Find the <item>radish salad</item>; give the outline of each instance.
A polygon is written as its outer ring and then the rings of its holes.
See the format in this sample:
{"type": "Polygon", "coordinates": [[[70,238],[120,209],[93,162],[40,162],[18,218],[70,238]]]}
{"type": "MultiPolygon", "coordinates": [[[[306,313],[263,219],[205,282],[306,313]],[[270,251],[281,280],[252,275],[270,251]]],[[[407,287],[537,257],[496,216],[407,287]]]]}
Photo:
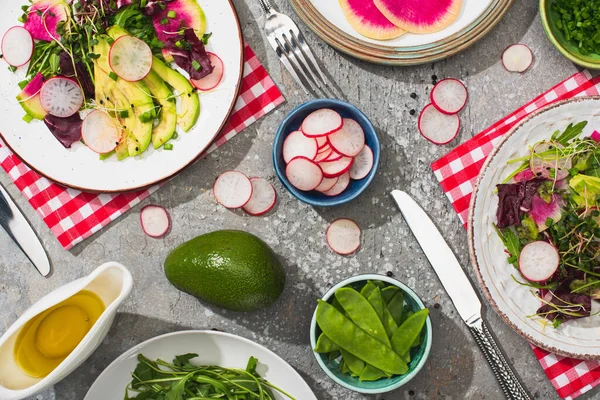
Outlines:
{"type": "Polygon", "coordinates": [[[517,283],[532,288],[532,293],[541,301],[541,307],[530,316],[541,317],[556,327],[566,321],[590,316],[592,309],[592,300],[600,300],[600,134],[596,132],[586,138],[580,137],[588,121],[583,121],[569,126],[563,131],[556,131],[549,140],[535,143],[527,156],[509,161],[518,167],[505,181],[497,185],[498,198],[497,221],[494,226],[506,249],[508,260],[520,273],[512,276],[517,283]]]}
{"type": "Polygon", "coordinates": [[[211,34],[206,32],[206,17],[196,0],[30,0],[30,4],[22,6],[21,25],[15,26],[4,33],[1,44],[2,57],[12,71],[25,69],[26,79],[19,83],[21,91],[16,99],[25,111],[24,121],[42,120],[60,143],[67,148],[80,141],[103,159],[116,155],[119,160],[142,154],[151,146],[157,149],[172,150],[179,131],[188,132],[195,126],[200,114],[199,91],[208,91],[218,86],[224,73],[223,61],[216,55],[205,50],[211,34]]]}

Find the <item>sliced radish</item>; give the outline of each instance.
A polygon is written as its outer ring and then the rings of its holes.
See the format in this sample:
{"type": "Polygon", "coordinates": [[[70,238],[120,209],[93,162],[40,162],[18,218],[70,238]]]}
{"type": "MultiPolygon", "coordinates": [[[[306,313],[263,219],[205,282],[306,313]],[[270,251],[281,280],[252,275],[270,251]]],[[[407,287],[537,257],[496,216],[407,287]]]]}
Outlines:
{"type": "Polygon", "coordinates": [[[213,192],[216,199],[220,204],[227,208],[233,209],[245,206],[251,199],[253,191],[253,186],[249,178],[241,172],[235,171],[226,171],[217,178],[213,187],[213,192]]]}
{"type": "Polygon", "coordinates": [[[456,115],[447,115],[439,112],[432,104],[428,104],[422,111],[420,115],[418,125],[421,135],[433,143],[439,145],[447,144],[457,136],[460,128],[460,118],[456,115]]]}
{"type": "Polygon", "coordinates": [[[360,247],[361,241],[361,231],[358,225],[354,221],[344,218],[343,219],[339,219],[331,223],[326,232],[327,243],[333,251],[341,255],[347,255],[353,253],[360,247]]]}
{"type": "Polygon", "coordinates": [[[562,180],[569,176],[569,171],[572,167],[572,157],[568,156],[560,157],[560,154],[557,149],[565,148],[564,146],[556,142],[540,142],[534,146],[532,155],[530,159],[530,168],[533,174],[537,176],[549,179],[562,180]],[[554,150],[556,151],[556,156],[544,158],[540,154],[554,150]]]}
{"type": "Polygon", "coordinates": [[[337,161],[341,159],[346,156],[339,153],[332,149],[328,157],[323,160],[324,161],[330,162],[337,161]]]}
{"type": "Polygon", "coordinates": [[[284,141],[282,150],[284,161],[287,163],[296,157],[301,156],[311,159],[311,160],[316,158],[318,149],[317,141],[313,138],[307,137],[300,131],[294,131],[288,135],[284,141]]]}
{"type": "Polygon", "coordinates": [[[166,210],[162,207],[155,205],[147,205],[140,211],[140,219],[143,231],[149,236],[155,238],[159,238],[165,235],[168,231],[170,227],[170,219],[166,210]]]}
{"type": "Polygon", "coordinates": [[[115,149],[121,138],[121,132],[116,121],[105,112],[101,110],[95,110],[86,116],[82,124],[82,138],[86,145],[93,151],[100,154],[108,153],[115,149]]]}
{"type": "MultiPolygon", "coordinates": [[[[326,152],[329,152],[333,150],[329,144],[328,141],[323,147],[319,147],[318,150],[318,154],[326,152]]],[[[318,143],[318,139],[320,138],[315,138],[317,141],[318,143]]],[[[326,137],[323,138],[326,140],[326,137]]]]}
{"type": "Polygon", "coordinates": [[[336,161],[324,161],[319,163],[319,167],[323,170],[323,176],[329,178],[337,177],[342,175],[350,169],[354,161],[354,159],[350,157],[343,157],[336,161]]]}
{"type": "Polygon", "coordinates": [[[208,75],[201,79],[197,80],[190,79],[193,86],[200,90],[205,91],[211,90],[218,86],[222,79],[224,74],[224,66],[223,62],[215,53],[207,52],[209,59],[211,63],[214,68],[212,72],[208,75]]]}
{"type": "Polygon", "coordinates": [[[84,101],[84,96],[81,88],[78,83],[71,79],[63,77],[56,77],[50,79],[45,82],[40,92],[40,101],[45,111],[54,116],[64,118],[74,115],[82,106],[84,101]]]}
{"type": "Polygon", "coordinates": [[[343,175],[339,176],[338,180],[336,183],[330,190],[323,192],[324,195],[331,197],[336,196],[340,194],[344,191],[346,190],[350,183],[350,177],[349,173],[344,173],[343,175]]]}
{"type": "Polygon", "coordinates": [[[328,146],[328,142],[327,137],[323,136],[321,137],[317,137],[315,138],[317,141],[319,151],[320,153],[321,149],[325,148],[328,146]]]}
{"type": "Polygon", "coordinates": [[[354,158],[354,162],[349,170],[350,178],[355,180],[359,180],[364,178],[368,175],[372,168],[374,163],[374,156],[372,150],[366,144],[359,154],[354,158]]]}
{"type": "Polygon", "coordinates": [[[262,178],[255,178],[250,179],[253,190],[251,198],[243,207],[243,210],[248,214],[254,216],[260,216],[265,214],[273,208],[277,199],[277,195],[275,189],[269,182],[262,178]]]}
{"type": "Polygon", "coordinates": [[[290,161],[286,168],[286,175],[291,184],[298,189],[304,191],[309,191],[314,189],[319,186],[323,178],[323,173],[320,167],[311,160],[305,157],[296,157],[290,161]]]}
{"type": "Polygon", "coordinates": [[[525,72],[530,68],[533,63],[534,56],[530,48],[523,44],[516,44],[512,45],[505,49],[502,56],[502,62],[505,69],[510,72],[516,72],[521,73],[525,72]]]}
{"type": "Polygon", "coordinates": [[[323,193],[328,191],[334,187],[340,178],[338,177],[334,177],[336,178],[323,178],[323,179],[319,185],[313,190],[323,193]]]}
{"type": "Polygon", "coordinates": [[[318,155],[314,158],[314,161],[318,163],[319,162],[326,160],[333,152],[331,149],[326,152],[316,154],[318,155]]]}
{"type": "Polygon", "coordinates": [[[351,119],[345,118],[343,120],[343,127],[335,133],[327,136],[330,146],[339,153],[349,157],[354,157],[361,151],[365,144],[365,137],[364,132],[359,123],[351,119]]]}
{"type": "Polygon", "coordinates": [[[327,108],[323,108],[315,111],[308,115],[303,121],[301,127],[302,132],[307,136],[312,137],[322,137],[333,133],[341,129],[343,125],[342,117],[335,111],[327,108]]]}
{"type": "Polygon", "coordinates": [[[440,81],[435,85],[430,95],[431,101],[435,108],[444,114],[455,114],[461,111],[466,105],[468,98],[468,93],[466,88],[462,82],[453,78],[448,78],[440,81]]]}
{"type": "Polygon", "coordinates": [[[544,241],[535,241],[524,246],[519,256],[519,268],[522,275],[528,280],[534,282],[543,282],[551,278],[558,268],[560,260],[559,254],[556,248],[551,244],[544,241]]]}
{"type": "Polygon", "coordinates": [[[2,40],[1,47],[2,55],[6,62],[12,66],[19,67],[26,64],[32,57],[34,47],[34,43],[31,33],[21,26],[14,26],[6,32],[2,40]]]}
{"type": "Polygon", "coordinates": [[[143,80],[149,73],[152,66],[152,52],[149,46],[144,41],[132,36],[122,36],[116,40],[112,45],[109,54],[109,60],[110,66],[116,75],[125,80],[133,82],[143,80]]]}

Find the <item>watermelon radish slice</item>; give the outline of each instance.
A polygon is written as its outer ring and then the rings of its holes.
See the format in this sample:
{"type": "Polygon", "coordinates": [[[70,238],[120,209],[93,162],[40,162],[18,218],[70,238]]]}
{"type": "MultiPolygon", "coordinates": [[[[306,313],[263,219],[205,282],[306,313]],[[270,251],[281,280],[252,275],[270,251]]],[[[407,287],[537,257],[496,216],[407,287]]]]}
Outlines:
{"type": "Polygon", "coordinates": [[[543,282],[551,278],[558,268],[560,260],[559,254],[556,248],[551,244],[544,241],[536,241],[530,243],[523,247],[519,256],[519,268],[522,275],[528,280],[532,282],[543,282]]]}
{"type": "Polygon", "coordinates": [[[338,177],[338,181],[336,183],[330,190],[323,192],[324,195],[331,197],[336,196],[340,194],[346,190],[350,183],[350,176],[348,172],[346,172],[338,177]]]}
{"type": "Polygon", "coordinates": [[[288,163],[294,158],[299,156],[303,156],[312,160],[316,158],[318,149],[317,141],[313,138],[307,137],[300,131],[294,131],[287,136],[283,144],[282,154],[285,162],[288,163]]]}
{"type": "Polygon", "coordinates": [[[140,220],[144,233],[153,238],[159,238],[164,236],[168,231],[170,227],[170,220],[169,215],[164,208],[156,205],[147,205],[140,211],[140,220]]]}
{"type": "Polygon", "coordinates": [[[354,157],[361,151],[365,144],[365,137],[364,132],[359,123],[351,119],[344,118],[342,128],[333,134],[327,136],[330,145],[334,150],[343,155],[350,157],[354,157]]]}
{"type": "Polygon", "coordinates": [[[6,32],[2,39],[1,47],[2,55],[5,61],[12,66],[19,67],[24,65],[29,62],[33,53],[34,43],[32,35],[25,28],[18,26],[14,26],[6,32]]]}
{"type": "Polygon", "coordinates": [[[348,171],[351,167],[354,161],[354,159],[350,157],[343,157],[336,161],[324,161],[319,163],[319,166],[323,172],[323,176],[329,178],[333,178],[342,175],[348,171]]]}
{"type": "Polygon", "coordinates": [[[440,112],[431,104],[428,104],[421,112],[418,125],[421,135],[436,145],[441,145],[446,144],[453,140],[458,134],[460,127],[460,119],[456,114],[452,115],[447,115],[440,112]]]}
{"type": "Polygon", "coordinates": [[[24,25],[24,28],[27,29],[35,40],[42,40],[50,42],[54,40],[59,40],[60,36],[57,32],[57,27],[60,22],[65,22],[69,20],[69,12],[67,4],[63,1],[59,0],[41,0],[34,1],[28,11],[27,20],[24,25]]]}
{"type": "Polygon", "coordinates": [[[150,72],[152,65],[152,52],[149,46],[143,41],[135,37],[126,35],[119,38],[112,44],[109,54],[109,62],[111,68],[117,76],[127,81],[134,82],[144,79],[150,72]]]}
{"type": "Polygon", "coordinates": [[[251,198],[243,207],[244,212],[253,216],[260,216],[269,212],[274,206],[277,199],[277,195],[275,189],[269,182],[262,178],[255,178],[250,179],[253,190],[251,198]]]}
{"type": "Polygon", "coordinates": [[[366,37],[377,40],[388,40],[396,38],[406,33],[406,32],[389,21],[375,5],[373,0],[339,0],[340,5],[344,15],[352,27],[360,34],[366,37]]]}
{"type": "Polygon", "coordinates": [[[55,77],[46,81],[43,86],[40,93],[40,99],[42,106],[48,113],[57,117],[64,118],[74,115],[82,106],[84,101],[84,96],[81,88],[78,83],[71,79],[63,77],[55,77]]]}
{"type": "Polygon", "coordinates": [[[318,153],[316,157],[314,159],[315,162],[318,163],[327,159],[333,152],[331,149],[325,152],[319,153],[318,153]]]}
{"type": "Polygon", "coordinates": [[[213,192],[217,202],[227,208],[232,209],[243,207],[250,201],[253,191],[253,186],[249,178],[242,173],[237,171],[226,171],[217,178],[213,187],[213,192]]]}
{"type": "Polygon", "coordinates": [[[426,34],[440,31],[452,24],[457,18],[460,12],[462,0],[374,0],[375,5],[390,22],[406,31],[419,34],[426,34]]]}
{"type": "Polygon", "coordinates": [[[301,130],[306,136],[313,137],[320,137],[329,135],[341,129],[343,125],[343,118],[335,111],[327,108],[323,108],[312,112],[302,121],[301,130]]]}
{"type": "Polygon", "coordinates": [[[350,178],[355,180],[359,180],[365,178],[370,172],[373,167],[374,161],[374,156],[372,151],[369,147],[365,145],[359,154],[354,158],[354,162],[349,170],[350,178]]]}
{"type": "Polygon", "coordinates": [[[442,80],[435,85],[430,95],[431,101],[435,108],[444,114],[448,114],[449,115],[459,113],[465,106],[468,99],[468,93],[466,88],[462,82],[453,78],[449,78],[442,80]]]}
{"type": "Polygon", "coordinates": [[[327,137],[316,137],[317,142],[319,151],[320,153],[323,149],[327,148],[328,144],[327,137]]]}
{"type": "Polygon", "coordinates": [[[326,192],[333,188],[340,178],[338,177],[334,178],[323,178],[322,182],[313,190],[315,190],[322,193],[326,192]]]}
{"type": "Polygon", "coordinates": [[[22,106],[26,113],[39,120],[43,120],[47,113],[42,106],[40,100],[40,92],[44,82],[44,76],[39,72],[16,97],[20,105],[22,106]]]}
{"type": "Polygon", "coordinates": [[[86,116],[83,122],[81,130],[82,134],[82,138],[86,145],[93,151],[100,154],[108,153],[115,149],[121,138],[121,132],[115,119],[111,118],[105,111],[99,110],[95,110],[86,116]]]}
{"type": "Polygon", "coordinates": [[[534,57],[532,52],[530,48],[523,44],[516,44],[512,45],[505,49],[502,56],[502,63],[505,69],[510,72],[524,73],[530,68],[533,63],[534,57]]]}
{"type": "Polygon", "coordinates": [[[209,59],[211,63],[214,68],[212,72],[208,75],[201,79],[197,80],[190,79],[193,86],[200,90],[205,91],[211,90],[218,86],[222,79],[224,74],[224,66],[223,62],[215,53],[207,52],[209,59]]]}
{"type": "Polygon", "coordinates": [[[329,247],[335,252],[341,255],[347,255],[353,253],[360,247],[361,241],[361,231],[358,225],[353,221],[346,218],[342,218],[331,223],[326,232],[326,237],[329,247]]]}
{"type": "Polygon", "coordinates": [[[320,167],[310,159],[301,156],[292,159],[286,168],[286,177],[293,186],[302,191],[309,191],[314,189],[319,186],[323,178],[323,173],[320,167]]]}

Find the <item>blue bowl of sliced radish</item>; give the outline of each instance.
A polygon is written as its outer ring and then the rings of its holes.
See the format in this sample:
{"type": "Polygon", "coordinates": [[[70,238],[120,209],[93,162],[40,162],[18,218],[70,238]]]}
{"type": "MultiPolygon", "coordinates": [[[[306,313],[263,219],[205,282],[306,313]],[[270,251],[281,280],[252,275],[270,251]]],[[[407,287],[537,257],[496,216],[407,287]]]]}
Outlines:
{"type": "Polygon", "coordinates": [[[288,191],[299,200],[310,205],[324,207],[341,205],[354,199],[364,192],[376,174],[380,157],[380,143],[375,129],[369,120],[358,108],[344,101],[332,99],[317,99],[300,105],[289,114],[280,125],[273,144],[273,162],[277,176],[288,191]]]}

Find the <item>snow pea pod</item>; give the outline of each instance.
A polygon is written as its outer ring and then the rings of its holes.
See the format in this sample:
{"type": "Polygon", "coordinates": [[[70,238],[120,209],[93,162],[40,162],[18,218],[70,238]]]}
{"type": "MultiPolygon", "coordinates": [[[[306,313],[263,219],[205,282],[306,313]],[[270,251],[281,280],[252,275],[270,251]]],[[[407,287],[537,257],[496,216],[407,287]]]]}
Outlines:
{"type": "Polygon", "coordinates": [[[387,304],[391,314],[395,321],[397,325],[401,325],[403,316],[404,296],[404,292],[400,291],[395,294],[391,300],[387,304]]]}
{"type": "Polygon", "coordinates": [[[406,320],[397,330],[391,338],[392,347],[397,354],[403,355],[407,353],[421,332],[425,324],[429,312],[426,308],[416,312],[406,319],[406,320]]]}
{"type": "Polygon", "coordinates": [[[361,290],[360,293],[363,297],[368,298],[371,294],[377,287],[373,282],[369,280],[361,290]]]}
{"type": "Polygon", "coordinates": [[[334,360],[341,356],[341,352],[338,350],[339,351],[334,351],[329,353],[328,356],[329,361],[334,360]]]}
{"type": "Polygon", "coordinates": [[[392,374],[403,374],[408,371],[408,367],[404,360],[389,347],[380,342],[361,329],[350,319],[346,317],[330,304],[320,299],[317,309],[317,323],[325,334],[334,342],[344,349],[357,357],[379,369],[392,374]]]}
{"type": "Polygon", "coordinates": [[[386,373],[376,368],[371,365],[367,365],[359,376],[359,380],[362,382],[363,381],[374,381],[378,380],[387,376],[386,373]]]}
{"type": "MultiPolygon", "coordinates": [[[[335,296],[343,307],[350,319],[360,328],[374,338],[386,346],[391,347],[390,341],[386,333],[382,323],[377,313],[367,299],[354,289],[349,287],[344,287],[336,291],[335,296]]],[[[336,340],[330,336],[334,342],[336,340]]]]}
{"type": "Polygon", "coordinates": [[[390,301],[400,290],[398,287],[394,286],[389,286],[387,287],[386,287],[381,290],[382,296],[383,299],[386,304],[390,302],[390,301]]]}
{"type": "Polygon", "coordinates": [[[383,300],[381,294],[381,290],[377,287],[376,287],[367,298],[369,302],[375,310],[379,316],[380,320],[383,320],[383,300]]]}
{"type": "Polygon", "coordinates": [[[318,353],[329,353],[338,350],[340,350],[339,346],[332,341],[323,333],[322,332],[318,339],[314,351],[318,353]]]}
{"type": "Polygon", "coordinates": [[[382,322],[387,335],[391,338],[395,332],[398,328],[398,326],[395,321],[387,305],[384,302],[383,307],[383,313],[382,322]]]}
{"type": "Polygon", "coordinates": [[[342,348],[341,352],[343,359],[345,363],[352,373],[352,374],[356,376],[360,376],[365,368],[366,365],[364,361],[345,350],[342,348]]]}

